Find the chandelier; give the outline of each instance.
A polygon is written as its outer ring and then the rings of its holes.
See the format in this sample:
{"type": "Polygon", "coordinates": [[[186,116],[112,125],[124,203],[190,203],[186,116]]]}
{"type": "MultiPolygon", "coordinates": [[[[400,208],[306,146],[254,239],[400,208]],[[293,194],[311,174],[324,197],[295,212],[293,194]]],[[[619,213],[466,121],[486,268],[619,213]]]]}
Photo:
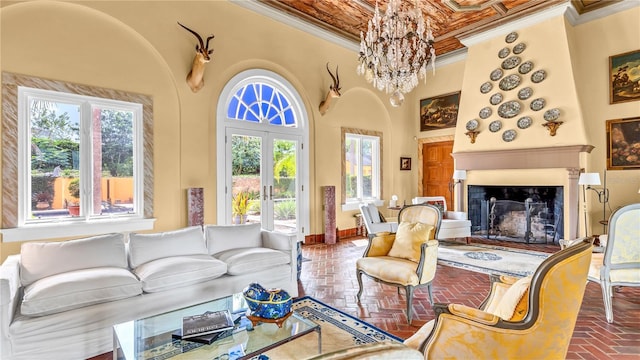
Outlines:
{"type": "Polygon", "coordinates": [[[384,16],[381,16],[377,1],[373,16],[369,21],[366,35],[361,32],[361,40],[359,58],[360,63],[357,68],[358,75],[364,75],[366,80],[379,90],[385,90],[387,94],[391,94],[390,101],[393,106],[400,106],[404,99],[403,93],[410,93],[418,84],[418,78],[422,79],[426,82],[426,69],[430,58],[434,74],[435,74],[435,50],[433,46],[434,40],[430,26],[430,21],[425,22],[416,0],[413,10],[400,9],[402,0],[389,0],[384,16]]]}

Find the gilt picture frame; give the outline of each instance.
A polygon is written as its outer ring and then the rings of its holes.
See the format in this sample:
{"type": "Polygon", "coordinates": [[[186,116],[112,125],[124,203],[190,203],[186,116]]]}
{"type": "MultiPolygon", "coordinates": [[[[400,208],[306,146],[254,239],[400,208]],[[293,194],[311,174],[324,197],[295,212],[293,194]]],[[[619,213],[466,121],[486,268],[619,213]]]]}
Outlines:
{"type": "Polygon", "coordinates": [[[401,157],[400,160],[400,170],[411,170],[411,158],[409,157],[401,157]]]}
{"type": "Polygon", "coordinates": [[[636,170],[640,169],[640,117],[634,117],[632,118],[606,120],[607,170],[636,170]]]}
{"type": "Polygon", "coordinates": [[[609,84],[610,104],[615,104],[624,102],[640,100],[640,72],[637,71],[640,69],[640,49],[615,55],[609,57],[609,84]]]}
{"type": "Polygon", "coordinates": [[[454,92],[420,100],[419,118],[420,124],[420,131],[425,131],[442,129],[455,127],[457,122],[461,91],[454,92]]]}

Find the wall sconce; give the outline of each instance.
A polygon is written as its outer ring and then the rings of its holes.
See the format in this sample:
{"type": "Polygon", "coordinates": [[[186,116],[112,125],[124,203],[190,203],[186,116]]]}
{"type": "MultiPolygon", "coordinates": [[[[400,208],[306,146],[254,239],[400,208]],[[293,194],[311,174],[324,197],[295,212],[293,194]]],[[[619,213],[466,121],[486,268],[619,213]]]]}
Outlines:
{"type": "Polygon", "coordinates": [[[578,184],[583,186],[583,198],[585,205],[584,214],[585,212],[585,233],[587,233],[587,224],[586,201],[586,190],[592,190],[598,194],[598,198],[599,202],[603,204],[603,220],[599,222],[603,225],[603,234],[606,233],[606,229],[608,222],[606,216],[606,205],[608,201],[609,195],[609,191],[606,187],[606,170],[604,173],[604,185],[601,191],[591,186],[593,185],[601,185],[599,173],[581,173],[579,179],[578,184]]]}
{"type": "Polygon", "coordinates": [[[479,133],[479,131],[468,131],[465,133],[470,139],[472,144],[475,143],[476,138],[479,133]]]}
{"type": "Polygon", "coordinates": [[[549,130],[550,134],[550,136],[555,136],[556,134],[556,132],[559,127],[563,122],[561,121],[547,121],[546,123],[542,124],[545,127],[549,130]]]}

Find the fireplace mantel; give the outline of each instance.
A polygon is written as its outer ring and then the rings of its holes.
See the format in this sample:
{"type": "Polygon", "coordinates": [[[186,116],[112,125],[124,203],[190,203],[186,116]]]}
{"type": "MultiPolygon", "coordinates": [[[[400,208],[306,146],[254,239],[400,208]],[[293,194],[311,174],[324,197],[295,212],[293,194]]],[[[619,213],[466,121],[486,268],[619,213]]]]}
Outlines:
{"type": "Polygon", "coordinates": [[[486,170],[509,169],[569,168],[580,168],[580,153],[584,152],[590,153],[595,146],[590,145],[574,145],[570,146],[562,146],[537,148],[483,151],[471,152],[461,152],[453,153],[452,155],[456,161],[456,169],[463,170],[486,170]]]}

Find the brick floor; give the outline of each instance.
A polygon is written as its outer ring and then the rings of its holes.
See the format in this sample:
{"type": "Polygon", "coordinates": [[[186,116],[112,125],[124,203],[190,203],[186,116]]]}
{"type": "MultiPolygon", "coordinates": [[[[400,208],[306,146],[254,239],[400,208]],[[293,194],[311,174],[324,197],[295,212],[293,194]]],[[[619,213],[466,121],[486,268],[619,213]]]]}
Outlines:
{"type": "MultiPolygon", "coordinates": [[[[399,296],[395,287],[380,284],[364,278],[365,288],[360,304],[356,299],[358,288],[355,272],[355,262],[362,254],[364,247],[358,247],[351,243],[351,239],[342,239],[333,245],[318,244],[302,246],[303,256],[311,261],[303,263],[301,277],[299,284],[300,296],[309,295],[349,314],[364,320],[398,337],[406,338],[413,334],[420,326],[435,317],[429,302],[426,289],[416,289],[413,305],[413,324],[408,326],[405,311],[406,306],[404,292],[399,296]]],[[[585,294],[568,353],[567,359],[640,359],[640,288],[622,288],[614,293],[614,324],[606,323],[600,285],[588,282],[585,294]]],[[[444,303],[458,303],[476,307],[482,302],[488,293],[489,283],[487,275],[450,267],[439,265],[432,289],[435,302],[444,303]]],[[[553,253],[560,249],[557,245],[528,244],[500,242],[483,239],[473,239],[474,243],[485,243],[553,253]]]]}

